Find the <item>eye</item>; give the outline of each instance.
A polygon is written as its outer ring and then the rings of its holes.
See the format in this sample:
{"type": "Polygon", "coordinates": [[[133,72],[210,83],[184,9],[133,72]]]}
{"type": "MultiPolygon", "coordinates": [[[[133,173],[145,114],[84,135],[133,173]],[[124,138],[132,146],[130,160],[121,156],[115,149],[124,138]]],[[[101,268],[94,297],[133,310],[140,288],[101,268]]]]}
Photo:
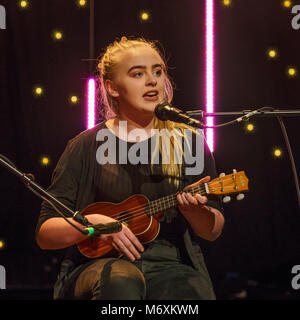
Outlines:
{"type": "Polygon", "coordinates": [[[133,75],[134,77],[139,78],[142,76],[142,72],[135,72],[133,75]]]}
{"type": "Polygon", "coordinates": [[[157,76],[161,76],[162,72],[162,70],[160,69],[158,69],[154,71],[154,75],[157,76]]]}

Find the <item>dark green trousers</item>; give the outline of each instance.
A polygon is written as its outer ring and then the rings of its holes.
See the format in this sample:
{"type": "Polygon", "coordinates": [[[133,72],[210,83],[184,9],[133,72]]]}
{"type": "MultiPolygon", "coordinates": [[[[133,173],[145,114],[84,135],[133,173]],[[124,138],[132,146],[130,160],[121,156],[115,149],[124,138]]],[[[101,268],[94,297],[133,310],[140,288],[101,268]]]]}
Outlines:
{"type": "Polygon", "coordinates": [[[178,249],[171,245],[162,244],[158,241],[154,241],[147,246],[146,250],[142,254],[142,258],[133,262],[129,261],[126,257],[118,258],[107,258],[97,259],[76,268],[70,272],[62,276],[55,285],[54,296],[55,299],[87,299],[110,300],[215,300],[215,294],[209,280],[191,266],[182,263],[178,249]]]}

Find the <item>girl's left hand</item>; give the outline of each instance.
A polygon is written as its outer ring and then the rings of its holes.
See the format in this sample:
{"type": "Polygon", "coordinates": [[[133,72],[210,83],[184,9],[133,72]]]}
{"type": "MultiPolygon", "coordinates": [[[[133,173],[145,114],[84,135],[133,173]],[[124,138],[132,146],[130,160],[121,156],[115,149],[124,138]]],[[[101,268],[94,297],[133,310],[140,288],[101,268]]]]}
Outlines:
{"type": "Polygon", "coordinates": [[[184,188],[182,193],[178,193],[177,195],[177,199],[179,203],[179,208],[182,213],[191,213],[200,208],[204,206],[207,202],[207,198],[206,196],[202,196],[198,193],[193,196],[187,190],[198,185],[209,182],[210,178],[210,176],[206,176],[205,178],[201,179],[195,183],[184,188]]]}

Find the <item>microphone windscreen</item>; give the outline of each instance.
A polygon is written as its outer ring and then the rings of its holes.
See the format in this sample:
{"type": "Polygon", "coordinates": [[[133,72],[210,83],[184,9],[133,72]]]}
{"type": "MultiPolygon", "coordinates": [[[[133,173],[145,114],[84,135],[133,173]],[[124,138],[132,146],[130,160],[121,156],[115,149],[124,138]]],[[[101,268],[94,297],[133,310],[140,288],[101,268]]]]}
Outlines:
{"type": "Polygon", "coordinates": [[[169,115],[170,104],[166,102],[167,103],[162,103],[157,105],[154,111],[157,118],[163,121],[170,120],[170,113],[169,115]]]}
{"type": "Polygon", "coordinates": [[[122,227],[122,224],[119,222],[110,222],[110,223],[94,225],[91,227],[94,227],[95,231],[95,234],[106,234],[115,233],[121,231],[122,227]]]}

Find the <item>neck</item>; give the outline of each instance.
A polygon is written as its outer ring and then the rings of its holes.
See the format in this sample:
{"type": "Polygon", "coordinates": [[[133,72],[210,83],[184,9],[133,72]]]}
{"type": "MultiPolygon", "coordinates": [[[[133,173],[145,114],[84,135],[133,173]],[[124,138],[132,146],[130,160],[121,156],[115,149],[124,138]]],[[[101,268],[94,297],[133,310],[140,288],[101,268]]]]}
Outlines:
{"type": "Polygon", "coordinates": [[[119,113],[114,120],[114,126],[115,128],[119,128],[119,122],[122,121],[126,121],[127,127],[127,134],[129,134],[132,130],[137,129],[143,129],[147,134],[149,138],[151,135],[151,131],[154,127],[154,122],[155,118],[153,113],[147,114],[142,117],[136,114],[134,118],[133,114],[132,116],[125,113],[119,113]]]}
{"type": "Polygon", "coordinates": [[[116,119],[118,120],[116,121],[127,121],[127,125],[130,130],[138,128],[139,129],[145,129],[145,130],[154,128],[154,115],[153,113],[145,114],[140,114],[134,113],[136,114],[130,114],[122,112],[121,113],[117,115],[116,119]]]}

